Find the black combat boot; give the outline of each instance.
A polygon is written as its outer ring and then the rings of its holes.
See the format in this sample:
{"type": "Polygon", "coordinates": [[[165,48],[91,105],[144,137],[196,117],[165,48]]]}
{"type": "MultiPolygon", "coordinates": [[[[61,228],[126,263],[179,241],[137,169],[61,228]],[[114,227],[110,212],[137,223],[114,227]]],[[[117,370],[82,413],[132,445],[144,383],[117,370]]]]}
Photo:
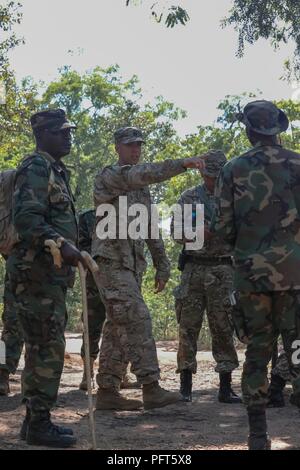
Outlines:
{"type": "Polygon", "coordinates": [[[26,440],[28,426],[30,419],[30,410],[26,405],[26,414],[23,422],[21,427],[20,434],[20,439],[22,440],[26,440]]]}
{"type": "MultiPolygon", "coordinates": [[[[26,407],[26,413],[25,418],[22,424],[20,432],[20,439],[22,440],[26,440],[27,432],[31,414],[30,411],[29,407],[26,407]]],[[[53,425],[61,435],[73,435],[73,431],[71,428],[67,428],[62,426],[54,425],[53,423],[53,425]]]]}
{"type": "Polygon", "coordinates": [[[279,376],[274,374],[274,376],[272,373],[268,393],[268,402],[267,406],[270,407],[284,407],[285,405],[283,391],[286,384],[286,381],[279,376]]]}
{"type": "Polygon", "coordinates": [[[192,371],[186,369],[180,372],[180,381],[181,385],[180,388],[180,392],[183,398],[183,401],[187,402],[191,402],[192,400],[192,371]]]}
{"type": "Polygon", "coordinates": [[[264,408],[259,408],[255,409],[248,409],[249,430],[248,443],[248,450],[271,450],[271,441],[268,435],[267,431],[266,414],[264,408]]]}
{"type": "Polygon", "coordinates": [[[41,445],[49,447],[65,448],[70,447],[76,443],[76,438],[72,435],[68,433],[62,433],[62,430],[66,431],[66,428],[59,427],[53,424],[50,419],[50,415],[49,411],[40,411],[37,413],[31,414],[27,426],[26,443],[32,445],[41,445]]]}
{"type": "Polygon", "coordinates": [[[231,372],[227,372],[229,373],[219,373],[220,381],[218,397],[218,401],[222,403],[227,403],[234,404],[241,403],[242,401],[240,397],[232,390],[231,385],[231,372]]]}
{"type": "Polygon", "coordinates": [[[290,397],[290,403],[293,405],[298,407],[298,408],[300,412],[300,395],[298,392],[297,395],[294,391],[290,397]]]}

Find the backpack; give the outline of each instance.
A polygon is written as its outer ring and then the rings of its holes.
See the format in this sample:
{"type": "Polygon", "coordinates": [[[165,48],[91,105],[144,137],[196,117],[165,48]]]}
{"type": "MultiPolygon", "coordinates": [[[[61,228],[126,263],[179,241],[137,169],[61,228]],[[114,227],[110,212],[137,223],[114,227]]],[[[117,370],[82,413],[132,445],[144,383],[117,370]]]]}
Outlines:
{"type": "Polygon", "coordinates": [[[14,245],[19,241],[19,237],[13,224],[13,214],[12,210],[13,200],[14,186],[16,174],[16,170],[14,169],[0,172],[0,253],[6,256],[10,253],[14,245]]]}

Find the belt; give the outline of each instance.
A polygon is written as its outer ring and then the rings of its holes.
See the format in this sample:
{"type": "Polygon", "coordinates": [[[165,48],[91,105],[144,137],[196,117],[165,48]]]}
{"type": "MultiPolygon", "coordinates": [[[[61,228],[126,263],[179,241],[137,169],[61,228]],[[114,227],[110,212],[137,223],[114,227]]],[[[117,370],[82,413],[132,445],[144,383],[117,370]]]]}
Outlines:
{"type": "Polygon", "coordinates": [[[186,262],[191,262],[199,265],[208,266],[227,265],[231,265],[233,264],[232,259],[231,257],[199,257],[188,255],[186,257],[186,262]]]}

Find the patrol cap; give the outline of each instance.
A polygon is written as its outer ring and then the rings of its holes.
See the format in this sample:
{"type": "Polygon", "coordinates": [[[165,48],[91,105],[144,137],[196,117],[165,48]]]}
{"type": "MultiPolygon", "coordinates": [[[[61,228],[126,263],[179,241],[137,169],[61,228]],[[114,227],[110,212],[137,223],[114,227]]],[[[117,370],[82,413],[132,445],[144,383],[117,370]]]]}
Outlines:
{"type": "Polygon", "coordinates": [[[139,128],[133,127],[125,127],[118,129],[114,134],[115,143],[121,143],[126,144],[134,142],[140,142],[145,143],[145,141],[142,132],[139,128]]]}
{"type": "Polygon", "coordinates": [[[207,176],[214,177],[218,177],[219,174],[222,168],[227,162],[227,160],[225,154],[220,150],[209,150],[204,156],[203,158],[205,162],[205,167],[203,171],[203,174],[207,176]]]}
{"type": "Polygon", "coordinates": [[[66,129],[76,129],[76,126],[68,121],[64,110],[60,109],[49,109],[36,113],[32,115],[30,120],[31,122],[31,126],[33,130],[44,129],[49,129],[55,132],[66,129]]]}
{"type": "Polygon", "coordinates": [[[261,135],[271,136],[279,134],[287,130],[289,125],[289,121],[285,113],[272,102],[264,100],[258,100],[248,103],[245,107],[243,113],[239,116],[239,120],[248,128],[261,135]]]}

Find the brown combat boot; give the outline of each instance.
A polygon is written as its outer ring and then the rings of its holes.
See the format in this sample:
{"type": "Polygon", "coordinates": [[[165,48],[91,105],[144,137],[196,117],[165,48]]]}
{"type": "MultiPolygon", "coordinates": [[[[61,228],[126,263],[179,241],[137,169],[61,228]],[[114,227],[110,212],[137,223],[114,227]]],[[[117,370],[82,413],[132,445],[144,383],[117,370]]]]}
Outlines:
{"type": "Polygon", "coordinates": [[[112,410],[127,411],[131,411],[139,409],[143,407],[143,403],[139,400],[131,399],[124,397],[120,394],[118,390],[114,389],[105,389],[99,388],[97,394],[95,409],[98,410],[112,410]]]}
{"type": "Polygon", "coordinates": [[[137,381],[132,380],[130,376],[126,373],[124,376],[122,381],[120,385],[120,389],[139,389],[141,388],[141,384],[137,381]]]}
{"type": "Polygon", "coordinates": [[[9,372],[5,369],[0,369],[0,396],[6,396],[10,393],[9,382],[9,372]]]}
{"type": "MultiPolygon", "coordinates": [[[[83,358],[84,368],[82,380],[79,386],[79,389],[85,391],[87,391],[87,382],[86,371],[85,362],[83,358]]],[[[93,380],[94,376],[94,364],[95,360],[94,358],[90,358],[91,377],[93,380]]],[[[92,387],[93,389],[93,386],[92,387]]]]}
{"type": "Polygon", "coordinates": [[[150,409],[163,407],[177,402],[182,400],[181,394],[177,392],[171,392],[161,388],[158,382],[153,382],[150,384],[143,384],[143,400],[145,409],[150,409]]]}

